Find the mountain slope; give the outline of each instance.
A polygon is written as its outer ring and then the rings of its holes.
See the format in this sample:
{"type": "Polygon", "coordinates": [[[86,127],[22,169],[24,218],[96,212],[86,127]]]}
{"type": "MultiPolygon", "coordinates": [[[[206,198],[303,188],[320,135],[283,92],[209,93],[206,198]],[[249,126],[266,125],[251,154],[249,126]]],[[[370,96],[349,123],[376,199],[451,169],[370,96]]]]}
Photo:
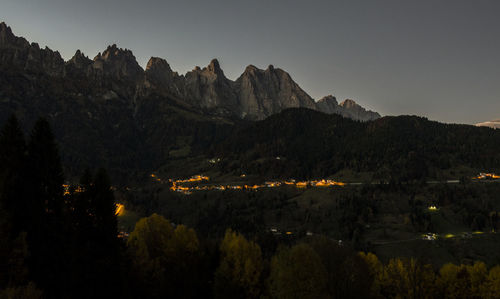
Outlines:
{"type": "MultiPolygon", "coordinates": [[[[430,121],[424,118],[413,116],[385,117],[370,122],[358,122],[335,115],[328,115],[304,108],[300,109],[289,109],[247,127],[238,129],[217,148],[218,157],[227,157],[226,165],[234,162],[241,172],[269,177],[315,178],[329,176],[345,168],[357,172],[370,172],[382,178],[392,177],[401,180],[426,177],[438,178],[442,172],[459,166],[480,170],[500,170],[500,131],[466,125],[451,125],[430,121]]],[[[226,167],[230,170],[236,165],[226,167]]]]}

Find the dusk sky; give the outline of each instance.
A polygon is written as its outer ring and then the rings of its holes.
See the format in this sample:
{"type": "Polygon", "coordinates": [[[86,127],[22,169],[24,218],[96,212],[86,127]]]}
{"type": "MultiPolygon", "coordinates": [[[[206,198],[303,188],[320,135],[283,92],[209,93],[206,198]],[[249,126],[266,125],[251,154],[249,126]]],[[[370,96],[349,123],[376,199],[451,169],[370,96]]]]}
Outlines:
{"type": "Polygon", "coordinates": [[[500,118],[500,0],[436,0],[296,1],[292,0],[242,1],[217,1],[197,0],[171,1],[149,0],[136,1],[124,0],[0,0],[0,21],[5,21],[17,35],[59,51],[67,61],[78,48],[91,58],[115,42],[119,47],[131,49],[143,68],[151,55],[165,58],[174,70],[182,74],[197,66],[206,66],[212,58],[218,58],[227,77],[235,80],[250,63],[264,69],[270,64],[287,71],[306,92],[317,100],[331,93],[340,101],[346,98],[354,99],[363,106],[385,115],[413,114],[444,122],[473,123],[500,118]]]}

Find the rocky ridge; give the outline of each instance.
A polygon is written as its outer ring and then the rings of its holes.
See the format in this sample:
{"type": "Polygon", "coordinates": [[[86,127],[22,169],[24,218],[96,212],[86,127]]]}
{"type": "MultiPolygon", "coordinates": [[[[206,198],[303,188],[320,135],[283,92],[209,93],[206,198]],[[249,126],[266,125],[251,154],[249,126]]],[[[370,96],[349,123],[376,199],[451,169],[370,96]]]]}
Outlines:
{"type": "Polygon", "coordinates": [[[352,100],[347,100],[339,105],[333,96],[326,97],[316,102],[294,82],[288,73],[271,65],[265,71],[250,65],[235,82],[227,78],[216,59],[203,69],[198,67],[182,76],[172,70],[164,59],[154,57],[149,60],[145,70],[140,67],[131,51],[112,45],[91,60],[78,50],[70,60],[65,62],[59,53],[48,48],[42,49],[35,43],[30,43],[25,39],[14,35],[9,27],[3,21],[0,25],[0,66],[4,69],[16,69],[29,74],[41,74],[67,81],[72,81],[70,85],[79,87],[78,93],[91,93],[96,96],[108,99],[118,97],[132,106],[137,105],[144,98],[152,95],[175,98],[177,102],[209,114],[221,116],[233,116],[250,120],[260,120],[287,108],[302,107],[329,113],[335,113],[354,119],[364,121],[371,120],[381,117],[378,113],[367,111],[352,100]]]}

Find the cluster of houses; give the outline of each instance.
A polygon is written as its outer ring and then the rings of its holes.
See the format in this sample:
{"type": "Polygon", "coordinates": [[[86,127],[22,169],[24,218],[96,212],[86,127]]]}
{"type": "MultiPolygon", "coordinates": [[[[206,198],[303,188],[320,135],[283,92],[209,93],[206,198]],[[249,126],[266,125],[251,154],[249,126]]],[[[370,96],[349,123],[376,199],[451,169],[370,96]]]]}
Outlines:
{"type": "Polygon", "coordinates": [[[480,173],[479,175],[474,178],[475,179],[500,179],[500,175],[499,175],[492,173],[480,173]]]}
{"type": "MultiPolygon", "coordinates": [[[[195,191],[200,191],[217,190],[221,191],[228,190],[257,190],[261,188],[274,188],[284,186],[292,186],[298,188],[343,186],[346,184],[329,179],[302,181],[289,180],[273,181],[268,181],[263,184],[247,185],[248,184],[238,185],[208,185],[186,186],[182,184],[189,183],[199,183],[210,180],[208,176],[201,175],[197,175],[187,179],[179,179],[175,180],[171,179],[168,181],[172,183],[170,189],[171,191],[178,192],[188,195],[195,191]]],[[[161,182],[153,173],[151,177],[161,182]]],[[[244,178],[244,175],[240,176],[244,178]]]]}

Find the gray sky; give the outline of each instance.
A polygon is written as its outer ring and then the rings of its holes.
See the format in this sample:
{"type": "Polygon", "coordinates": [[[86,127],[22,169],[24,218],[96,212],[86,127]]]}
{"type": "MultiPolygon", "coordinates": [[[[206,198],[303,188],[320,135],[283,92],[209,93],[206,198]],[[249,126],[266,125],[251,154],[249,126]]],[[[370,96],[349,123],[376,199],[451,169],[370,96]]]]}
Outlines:
{"type": "Polygon", "coordinates": [[[91,58],[111,44],[116,43],[119,47],[131,49],[143,68],[151,55],[166,58],[174,70],[184,73],[197,65],[204,67],[213,58],[218,58],[228,78],[236,79],[249,63],[264,69],[269,63],[286,70],[299,85],[316,100],[331,93],[339,100],[351,98],[366,107],[385,115],[414,114],[445,122],[472,123],[500,118],[500,0],[374,0],[356,1],[235,0],[221,1],[195,0],[171,1],[149,0],[136,1],[124,0],[0,0],[0,20],[11,26],[15,34],[58,51],[68,60],[78,48],[91,58]]]}

